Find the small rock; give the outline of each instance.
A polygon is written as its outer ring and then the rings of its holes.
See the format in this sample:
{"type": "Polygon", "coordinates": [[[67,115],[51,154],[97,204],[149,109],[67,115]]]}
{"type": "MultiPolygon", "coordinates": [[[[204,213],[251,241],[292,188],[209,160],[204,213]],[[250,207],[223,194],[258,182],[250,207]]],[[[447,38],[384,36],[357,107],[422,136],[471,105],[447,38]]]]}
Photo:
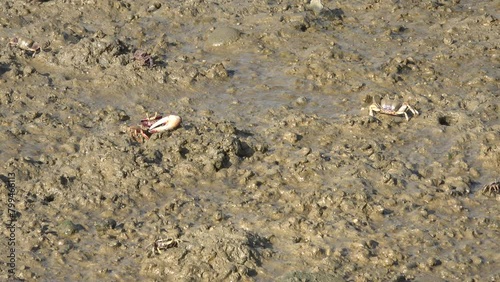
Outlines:
{"type": "Polygon", "coordinates": [[[71,235],[77,232],[78,230],[78,226],[74,224],[71,220],[66,220],[59,224],[58,228],[62,234],[63,233],[65,235],[71,235]]]}
{"type": "Polygon", "coordinates": [[[295,104],[298,105],[302,106],[307,104],[309,100],[309,99],[303,96],[300,97],[295,100],[295,104]]]}
{"type": "Polygon", "coordinates": [[[230,27],[221,27],[217,28],[208,36],[207,41],[208,45],[216,47],[220,46],[227,45],[236,41],[240,38],[241,34],[242,33],[238,30],[230,27]]]}
{"type": "Polygon", "coordinates": [[[29,66],[25,66],[23,69],[23,75],[26,76],[27,76],[35,72],[35,69],[33,67],[29,66]]]}
{"type": "Polygon", "coordinates": [[[298,141],[299,137],[298,135],[292,132],[286,132],[283,137],[283,139],[289,143],[296,143],[298,141]]]}

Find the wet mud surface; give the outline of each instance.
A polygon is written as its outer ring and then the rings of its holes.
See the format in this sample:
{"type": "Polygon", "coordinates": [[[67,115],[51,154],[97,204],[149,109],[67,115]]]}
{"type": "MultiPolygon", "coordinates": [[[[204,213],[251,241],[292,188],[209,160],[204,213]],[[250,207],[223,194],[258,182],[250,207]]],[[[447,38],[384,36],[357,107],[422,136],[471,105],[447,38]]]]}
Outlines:
{"type": "MultiPolygon", "coordinates": [[[[0,99],[1,179],[7,181],[10,172],[16,175],[16,279],[28,281],[108,280],[114,281],[499,281],[499,205],[500,143],[498,2],[492,1],[322,1],[166,1],[120,1],[58,0],[50,1],[3,1],[0,5],[0,99]],[[143,143],[131,139],[127,129],[153,113],[181,115],[183,124],[175,130],[154,134],[143,143]],[[375,113],[375,119],[368,116],[370,101],[377,94],[408,102],[420,115],[394,116],[375,113]],[[18,36],[25,46],[11,40],[18,36]]],[[[1,194],[3,222],[8,221],[7,191],[1,194]]],[[[10,277],[5,263],[0,268],[2,281],[10,277]]],[[[2,243],[2,253],[8,253],[7,238],[2,243]]],[[[2,228],[3,238],[11,234],[2,228]]]]}

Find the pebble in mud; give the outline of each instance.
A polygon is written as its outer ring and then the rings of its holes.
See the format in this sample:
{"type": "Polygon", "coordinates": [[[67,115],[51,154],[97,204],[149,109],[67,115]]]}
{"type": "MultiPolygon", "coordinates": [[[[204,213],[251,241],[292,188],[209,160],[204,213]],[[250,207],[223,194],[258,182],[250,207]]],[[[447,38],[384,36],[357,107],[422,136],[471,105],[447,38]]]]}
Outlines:
{"type": "Polygon", "coordinates": [[[228,27],[218,27],[209,35],[207,39],[207,45],[216,47],[230,44],[236,41],[240,38],[241,34],[242,33],[238,30],[234,28],[228,27]]]}
{"type": "Polygon", "coordinates": [[[95,222],[94,225],[95,229],[100,232],[105,232],[106,230],[113,229],[115,228],[117,224],[115,220],[110,218],[106,219],[105,219],[95,222]]]}
{"type": "Polygon", "coordinates": [[[79,230],[79,226],[75,224],[72,221],[68,220],[64,220],[58,227],[58,228],[61,233],[65,235],[71,235],[75,233],[79,230]]]}
{"type": "Polygon", "coordinates": [[[297,142],[299,139],[299,135],[295,133],[291,132],[286,132],[283,136],[283,140],[285,140],[287,142],[292,144],[297,142]]]}
{"type": "Polygon", "coordinates": [[[69,252],[73,247],[73,242],[70,240],[66,239],[62,239],[57,241],[57,249],[60,254],[65,254],[69,252]]]}
{"type": "Polygon", "coordinates": [[[302,106],[306,105],[309,101],[310,100],[306,97],[302,96],[300,97],[298,97],[294,102],[295,105],[302,106]]]}

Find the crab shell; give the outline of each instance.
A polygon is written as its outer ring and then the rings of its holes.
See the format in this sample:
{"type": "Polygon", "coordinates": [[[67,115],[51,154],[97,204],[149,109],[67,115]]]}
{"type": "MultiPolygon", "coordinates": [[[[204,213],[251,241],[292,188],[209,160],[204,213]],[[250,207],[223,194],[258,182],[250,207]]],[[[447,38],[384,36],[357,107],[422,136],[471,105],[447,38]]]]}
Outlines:
{"type": "Polygon", "coordinates": [[[21,37],[15,37],[11,39],[9,43],[10,45],[14,45],[20,48],[20,49],[27,50],[37,49],[40,48],[33,40],[21,37]]]}
{"type": "Polygon", "coordinates": [[[160,119],[150,126],[149,130],[147,131],[150,133],[157,133],[166,131],[174,129],[178,127],[182,120],[179,116],[174,115],[170,115],[168,116],[160,119]]]}
{"type": "Polygon", "coordinates": [[[411,107],[408,103],[404,102],[400,102],[399,100],[395,99],[390,99],[386,97],[382,98],[379,94],[373,97],[373,104],[369,108],[369,115],[373,117],[375,112],[379,112],[383,114],[391,115],[396,116],[404,115],[408,122],[409,118],[407,112],[408,111],[412,112],[413,115],[419,115],[419,112],[411,107]]]}
{"type": "Polygon", "coordinates": [[[394,100],[385,98],[383,99],[382,99],[380,104],[380,108],[387,111],[396,111],[400,109],[402,105],[403,104],[399,101],[394,100]]]}
{"type": "Polygon", "coordinates": [[[21,37],[15,37],[10,40],[8,44],[16,46],[21,49],[27,51],[33,52],[32,58],[33,57],[34,57],[37,52],[42,50],[42,46],[41,46],[33,41],[33,40],[21,37]]]}

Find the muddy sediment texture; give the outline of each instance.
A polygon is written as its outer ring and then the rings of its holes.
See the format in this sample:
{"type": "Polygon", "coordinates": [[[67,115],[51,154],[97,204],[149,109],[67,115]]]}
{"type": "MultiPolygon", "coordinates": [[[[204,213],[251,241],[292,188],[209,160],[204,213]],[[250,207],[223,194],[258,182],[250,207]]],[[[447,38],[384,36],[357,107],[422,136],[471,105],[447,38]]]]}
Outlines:
{"type": "MultiPolygon", "coordinates": [[[[168,3],[141,1],[4,1],[0,7],[2,47],[0,51],[0,107],[2,180],[7,181],[10,172],[16,175],[16,278],[28,281],[98,280],[259,281],[498,281],[499,195],[495,185],[483,186],[498,180],[500,171],[499,62],[498,5],[493,1],[359,1],[323,1],[323,6],[302,1],[189,1],[168,3]],[[155,112],[180,115],[184,120],[177,130],[154,135],[143,144],[130,138],[126,129],[155,112]],[[375,114],[378,121],[368,117],[368,107],[375,94],[406,101],[421,114],[406,118],[375,114]],[[35,54],[8,43],[12,37],[30,38],[45,48],[35,54]],[[175,239],[176,245],[154,248],[156,239],[175,239]]],[[[8,221],[7,191],[1,195],[3,222],[8,221]]],[[[8,240],[1,241],[2,253],[8,253],[8,240]]],[[[1,267],[2,280],[8,279],[8,267],[1,267]]],[[[4,237],[10,236],[9,230],[1,229],[4,237]]]]}

